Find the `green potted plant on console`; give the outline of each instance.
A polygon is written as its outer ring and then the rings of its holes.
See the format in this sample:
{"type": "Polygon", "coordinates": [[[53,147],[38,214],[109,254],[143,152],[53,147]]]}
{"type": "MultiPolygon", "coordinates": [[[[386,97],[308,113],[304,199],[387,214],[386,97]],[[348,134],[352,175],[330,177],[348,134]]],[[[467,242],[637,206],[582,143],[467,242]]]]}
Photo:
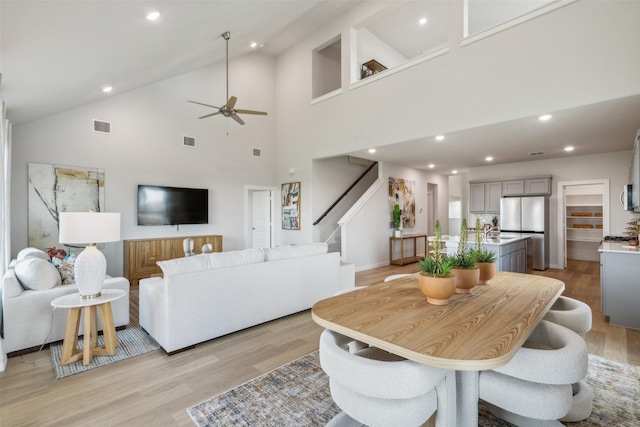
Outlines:
{"type": "Polygon", "coordinates": [[[427,298],[427,302],[434,305],[446,305],[449,299],[455,292],[455,287],[454,276],[451,270],[451,261],[446,255],[442,253],[442,243],[441,226],[439,220],[436,220],[434,234],[434,239],[432,243],[433,250],[426,259],[420,262],[421,270],[419,277],[419,282],[421,290],[427,298]]]}
{"type": "Polygon", "coordinates": [[[455,290],[456,293],[470,293],[472,288],[479,282],[480,274],[480,270],[476,264],[476,258],[470,249],[467,244],[468,240],[467,235],[467,220],[463,217],[461,225],[458,248],[456,254],[451,257],[452,269],[454,274],[455,290]]]}
{"type": "Polygon", "coordinates": [[[395,227],[395,237],[401,237],[402,235],[402,212],[399,205],[395,203],[393,213],[392,211],[394,225],[395,227]]]}
{"type": "Polygon", "coordinates": [[[475,228],[475,248],[471,250],[471,252],[476,261],[477,265],[479,268],[479,277],[478,284],[483,285],[487,284],[489,280],[495,276],[497,269],[495,258],[495,253],[483,247],[482,243],[483,241],[483,236],[481,224],[479,219],[476,219],[475,228]]]}

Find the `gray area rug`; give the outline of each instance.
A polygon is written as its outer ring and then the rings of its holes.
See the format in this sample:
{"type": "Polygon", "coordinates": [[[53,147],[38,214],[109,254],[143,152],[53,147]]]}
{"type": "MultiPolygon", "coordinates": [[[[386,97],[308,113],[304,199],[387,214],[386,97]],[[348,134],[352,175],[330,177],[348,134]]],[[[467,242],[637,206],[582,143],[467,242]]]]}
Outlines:
{"type": "MultiPolygon", "coordinates": [[[[60,364],[60,360],[62,348],[62,342],[55,343],[50,345],[50,353],[55,376],[58,379],[81,372],[139,355],[160,348],[159,344],[151,337],[139,327],[128,327],[116,332],[118,344],[116,347],[116,354],[112,356],[94,356],[90,364],[86,366],[82,365],[82,360],[62,366],[60,364]]],[[[104,345],[104,340],[103,335],[98,335],[98,345],[104,345]]],[[[78,347],[82,348],[82,339],[78,339],[78,347]]]]}
{"type": "MultiPolygon", "coordinates": [[[[331,398],[327,377],[320,367],[317,350],[233,389],[187,409],[196,426],[323,426],[340,411],[331,398]]],[[[609,360],[589,354],[589,373],[586,380],[594,390],[594,402],[592,414],[586,421],[565,424],[574,427],[593,427],[616,426],[625,427],[640,426],[640,403],[636,398],[640,393],[640,367],[609,360]]],[[[500,427],[512,425],[494,417],[485,410],[481,402],[479,425],[485,427],[493,426],[500,427]]]]}

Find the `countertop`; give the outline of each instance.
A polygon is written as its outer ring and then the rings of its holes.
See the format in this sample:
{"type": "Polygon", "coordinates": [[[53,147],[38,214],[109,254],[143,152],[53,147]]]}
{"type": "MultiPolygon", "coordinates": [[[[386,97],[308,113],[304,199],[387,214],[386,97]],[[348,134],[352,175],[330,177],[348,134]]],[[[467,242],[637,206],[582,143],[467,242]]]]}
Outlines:
{"type": "Polygon", "coordinates": [[[627,253],[640,254],[640,249],[637,247],[630,247],[627,242],[602,242],[597,250],[600,252],[606,252],[627,253]]]}
{"type": "MultiPolygon", "coordinates": [[[[531,238],[531,234],[521,233],[500,233],[501,238],[492,240],[490,236],[488,240],[483,240],[483,245],[492,246],[499,246],[504,245],[531,238]]],[[[442,236],[442,240],[444,244],[448,247],[453,247],[457,248],[459,241],[459,236],[442,236]]],[[[475,236],[471,235],[468,238],[468,244],[475,245],[475,236]]],[[[429,241],[433,241],[433,236],[429,236],[429,241]]]]}

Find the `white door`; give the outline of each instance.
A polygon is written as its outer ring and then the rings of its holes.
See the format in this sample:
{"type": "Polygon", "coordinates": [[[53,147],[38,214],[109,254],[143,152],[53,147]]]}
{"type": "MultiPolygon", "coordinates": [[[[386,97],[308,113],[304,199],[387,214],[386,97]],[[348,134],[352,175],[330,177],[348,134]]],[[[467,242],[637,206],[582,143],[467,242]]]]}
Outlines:
{"type": "Polygon", "coordinates": [[[254,191],[251,193],[252,199],[252,248],[267,248],[271,247],[271,192],[267,190],[262,191],[254,191]]]}

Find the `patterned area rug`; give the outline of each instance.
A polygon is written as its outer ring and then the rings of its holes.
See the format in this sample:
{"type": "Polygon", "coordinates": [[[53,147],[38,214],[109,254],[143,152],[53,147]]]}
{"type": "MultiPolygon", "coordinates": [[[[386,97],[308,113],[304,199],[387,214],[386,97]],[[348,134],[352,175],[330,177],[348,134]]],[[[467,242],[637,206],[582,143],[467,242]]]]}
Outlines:
{"type": "MultiPolygon", "coordinates": [[[[187,409],[189,414],[197,426],[323,426],[340,411],[331,398],[328,383],[328,378],[320,367],[317,350],[315,351],[220,395],[187,409]]],[[[566,424],[573,427],[640,426],[640,403],[636,398],[640,393],[640,367],[624,364],[589,354],[589,373],[586,380],[594,390],[594,402],[592,414],[587,421],[566,424]]],[[[485,427],[491,426],[506,427],[510,424],[494,417],[480,404],[480,414],[479,425],[485,427]]]]}
{"type": "MultiPolygon", "coordinates": [[[[160,348],[153,338],[146,333],[139,327],[129,327],[116,332],[118,344],[116,347],[116,354],[112,356],[95,356],[89,365],[84,366],[81,360],[61,367],[60,360],[62,348],[62,342],[55,343],[50,345],[50,354],[55,376],[58,379],[81,372],[139,355],[160,348]]],[[[104,345],[104,339],[102,335],[98,335],[98,345],[104,345]]],[[[82,339],[78,339],[78,347],[82,348],[82,339]]]]}

